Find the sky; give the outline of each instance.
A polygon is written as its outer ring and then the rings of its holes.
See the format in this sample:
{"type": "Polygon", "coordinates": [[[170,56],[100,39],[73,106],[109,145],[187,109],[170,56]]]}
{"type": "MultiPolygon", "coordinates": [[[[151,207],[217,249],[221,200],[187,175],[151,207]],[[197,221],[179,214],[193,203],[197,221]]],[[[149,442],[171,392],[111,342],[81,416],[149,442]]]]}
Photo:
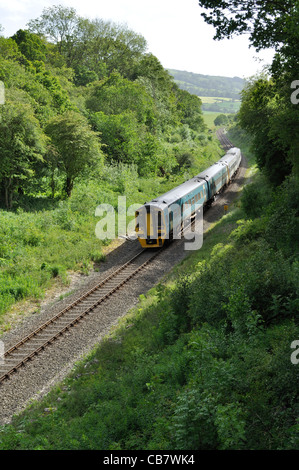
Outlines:
{"type": "Polygon", "coordinates": [[[148,46],[147,51],[155,55],[159,60],[164,68],[173,69],[208,75],[248,78],[261,71],[263,66],[271,63],[273,54],[271,49],[258,53],[253,48],[249,48],[249,43],[246,35],[220,41],[213,40],[215,30],[213,26],[206,24],[201,16],[202,9],[198,5],[198,0],[56,0],[0,0],[0,23],[4,28],[4,34],[7,38],[12,35],[19,29],[25,29],[29,20],[39,18],[44,8],[56,5],[61,5],[74,8],[79,16],[90,19],[99,18],[117,23],[126,24],[128,28],[140,34],[146,39],[148,46]]]}

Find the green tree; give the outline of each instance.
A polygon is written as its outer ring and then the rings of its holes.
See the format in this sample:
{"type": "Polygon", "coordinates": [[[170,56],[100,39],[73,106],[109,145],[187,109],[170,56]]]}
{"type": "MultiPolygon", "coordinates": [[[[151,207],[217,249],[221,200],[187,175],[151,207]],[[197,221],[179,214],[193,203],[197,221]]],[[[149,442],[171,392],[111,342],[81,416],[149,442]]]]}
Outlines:
{"type": "MultiPolygon", "coordinates": [[[[103,159],[99,137],[90,127],[85,117],[73,111],[68,111],[63,114],[55,117],[47,124],[46,131],[49,136],[59,155],[58,159],[58,163],[65,174],[65,189],[67,196],[71,195],[72,190],[75,178],[82,174],[87,167],[90,172],[97,166],[102,165],[103,159]]],[[[51,155],[53,156],[55,153],[52,148],[51,155]]],[[[51,156],[51,165],[53,168],[53,160],[51,156]]]]}
{"type": "Polygon", "coordinates": [[[228,123],[228,119],[226,115],[225,114],[221,114],[217,116],[214,121],[215,126],[217,126],[224,125],[228,123]]]}
{"type": "Polygon", "coordinates": [[[58,112],[62,113],[67,110],[74,110],[75,106],[71,102],[67,90],[63,88],[58,77],[54,76],[54,74],[46,68],[44,62],[40,61],[35,61],[33,73],[35,72],[35,77],[36,81],[40,82],[44,88],[48,90],[50,94],[53,101],[53,105],[58,112]]]}
{"type": "Polygon", "coordinates": [[[248,0],[244,1],[232,0],[217,2],[213,0],[199,0],[199,5],[204,8],[209,10],[208,13],[203,12],[202,15],[207,23],[213,25],[216,29],[215,39],[229,38],[236,34],[249,34],[249,38],[250,44],[258,50],[273,47],[277,53],[272,65],[272,72],[277,74],[277,78],[283,72],[287,70],[297,79],[299,68],[298,60],[299,58],[298,46],[299,34],[299,4],[298,0],[269,0],[265,2],[258,0],[248,0]]]}
{"type": "Polygon", "coordinates": [[[102,112],[95,113],[92,117],[92,121],[95,128],[100,132],[108,162],[111,163],[118,162],[137,165],[139,175],[146,175],[150,173],[156,174],[159,169],[162,172],[170,167],[174,166],[175,159],[168,158],[164,155],[163,148],[159,139],[154,135],[147,131],[146,126],[139,123],[133,112],[127,111],[127,112],[115,115],[106,115],[102,112]]]}
{"type": "Polygon", "coordinates": [[[285,40],[287,35],[287,28],[292,18],[298,11],[298,1],[290,0],[270,0],[266,2],[258,0],[248,0],[244,1],[236,0],[231,0],[218,2],[214,0],[199,0],[199,5],[204,8],[209,10],[209,13],[203,12],[202,15],[207,23],[213,25],[216,29],[215,39],[222,39],[227,37],[231,37],[235,34],[240,34],[249,33],[249,38],[252,45],[259,50],[265,48],[272,47],[280,49],[281,45],[285,40]]]}
{"type": "Polygon", "coordinates": [[[34,166],[37,161],[42,161],[45,150],[46,140],[38,121],[35,117],[33,110],[29,104],[11,101],[10,99],[6,99],[5,106],[0,106],[0,183],[2,198],[7,209],[11,209],[13,202],[13,195],[19,188],[23,189],[28,179],[33,178],[35,174],[34,166]]]}
{"type": "Polygon", "coordinates": [[[164,69],[157,57],[150,53],[148,53],[143,55],[138,64],[135,70],[135,74],[132,78],[135,80],[139,77],[145,77],[151,80],[155,88],[159,90],[168,92],[173,88],[174,84],[173,80],[168,71],[164,69]]]}
{"type": "Polygon", "coordinates": [[[21,53],[29,60],[32,61],[38,60],[43,61],[46,59],[46,47],[45,43],[41,40],[39,36],[28,31],[24,30],[18,30],[15,35],[12,36],[12,38],[17,44],[21,53]]]}
{"type": "Polygon", "coordinates": [[[98,112],[93,115],[92,120],[94,126],[101,136],[102,143],[105,145],[105,152],[108,162],[137,163],[140,157],[140,142],[139,140],[141,129],[133,112],[128,111],[123,113],[107,115],[102,112],[98,112]]]}
{"type": "Polygon", "coordinates": [[[153,100],[142,85],[124,78],[119,73],[115,72],[108,77],[90,88],[90,95],[86,102],[88,109],[95,112],[101,111],[107,115],[115,115],[133,111],[139,123],[143,123],[150,127],[154,126],[155,120],[155,112],[153,100]]]}
{"type": "Polygon", "coordinates": [[[0,54],[2,58],[7,60],[12,59],[21,59],[22,55],[16,43],[13,39],[9,38],[5,38],[0,36],[0,54]]]}
{"type": "Polygon", "coordinates": [[[177,98],[177,107],[180,112],[181,116],[181,123],[186,124],[192,129],[199,132],[204,130],[205,126],[203,118],[201,106],[202,106],[202,102],[198,96],[190,94],[190,93],[184,90],[177,88],[176,92],[177,98]]]}
{"type": "Polygon", "coordinates": [[[170,75],[163,67],[157,58],[152,54],[145,54],[139,62],[136,68],[134,78],[137,83],[141,84],[152,98],[154,102],[157,119],[156,123],[158,132],[166,132],[173,125],[179,125],[180,119],[180,111],[178,108],[178,96],[177,92],[181,92],[175,84],[172,77],[170,75]]]}
{"type": "MultiPolygon", "coordinates": [[[[293,137],[287,132],[283,130],[286,124],[282,118],[282,113],[283,105],[282,100],[277,93],[277,89],[274,81],[264,76],[262,76],[250,82],[242,93],[242,103],[239,114],[239,122],[242,128],[249,132],[253,139],[253,146],[259,168],[264,170],[269,180],[275,185],[280,184],[283,180],[291,171],[293,150],[290,143],[296,144],[298,140],[295,132],[293,137]]],[[[289,116],[290,125],[293,125],[298,119],[292,121],[289,116]]]]}
{"type": "Polygon", "coordinates": [[[59,5],[43,9],[42,15],[38,18],[29,22],[28,27],[30,31],[45,36],[49,41],[57,46],[59,53],[63,55],[66,59],[67,65],[75,69],[85,66],[90,72],[94,72],[101,78],[105,77],[106,70],[109,75],[115,68],[123,75],[129,78],[132,76],[135,65],[146,48],[146,41],[142,36],[131,30],[124,25],[120,25],[100,19],[91,20],[85,19],[77,15],[75,9],[59,5]]]}
{"type": "Polygon", "coordinates": [[[99,80],[99,76],[94,70],[90,70],[87,66],[84,65],[80,65],[75,67],[75,84],[78,86],[85,86],[88,84],[99,80]]]}
{"type": "Polygon", "coordinates": [[[81,18],[78,25],[77,40],[72,58],[73,64],[86,66],[89,70],[97,73],[101,79],[104,77],[104,73],[109,74],[116,70],[127,78],[132,78],[137,64],[146,48],[146,41],[144,37],[131,30],[125,25],[121,25],[100,19],[89,20],[81,18]]]}
{"type": "Polygon", "coordinates": [[[76,33],[80,19],[76,13],[75,9],[62,6],[63,5],[55,5],[55,6],[44,9],[40,18],[29,21],[28,26],[30,31],[46,37],[51,42],[56,44],[60,53],[68,53],[76,38],[76,33]]]}

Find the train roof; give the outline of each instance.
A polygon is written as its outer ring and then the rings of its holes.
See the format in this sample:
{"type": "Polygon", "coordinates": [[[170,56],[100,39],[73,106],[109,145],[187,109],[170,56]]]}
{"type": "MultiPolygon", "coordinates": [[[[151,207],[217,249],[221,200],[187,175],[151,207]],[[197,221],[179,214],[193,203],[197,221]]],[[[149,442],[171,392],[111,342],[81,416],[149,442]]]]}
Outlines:
{"type": "Polygon", "coordinates": [[[148,205],[154,205],[158,208],[163,209],[167,206],[174,203],[179,199],[192,191],[202,185],[206,184],[206,180],[207,181],[218,173],[221,166],[229,159],[236,156],[235,155],[239,149],[234,147],[228,150],[226,154],[217,162],[212,165],[207,169],[187,181],[145,204],[148,205]]]}
{"type": "Polygon", "coordinates": [[[229,160],[230,161],[236,157],[236,155],[240,155],[240,149],[235,147],[229,149],[225,155],[219,160],[219,163],[225,162],[226,164],[229,160]]]}
{"type": "Polygon", "coordinates": [[[230,149],[229,149],[223,157],[207,169],[197,175],[197,177],[206,179],[206,181],[208,181],[218,173],[221,167],[222,166],[236,158],[236,154],[241,150],[235,147],[230,149]]]}
{"type": "Polygon", "coordinates": [[[152,200],[149,204],[156,203],[160,206],[161,205],[168,205],[174,203],[179,199],[192,191],[200,186],[205,184],[204,180],[196,176],[176,187],[160,196],[152,200]]]}
{"type": "Polygon", "coordinates": [[[206,180],[207,181],[218,173],[220,169],[220,166],[218,162],[217,162],[211,166],[210,167],[199,174],[197,176],[198,178],[202,178],[206,180]]]}

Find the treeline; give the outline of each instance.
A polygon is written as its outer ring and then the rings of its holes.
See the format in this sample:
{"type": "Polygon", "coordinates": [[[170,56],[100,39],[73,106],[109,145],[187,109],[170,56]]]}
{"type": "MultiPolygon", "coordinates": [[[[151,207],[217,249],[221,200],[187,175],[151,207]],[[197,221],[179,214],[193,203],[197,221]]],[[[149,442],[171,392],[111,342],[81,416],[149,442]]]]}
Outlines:
{"type": "Polygon", "coordinates": [[[220,7],[215,7],[214,2],[209,0],[200,0],[198,4],[206,10],[201,14],[207,23],[213,25],[216,29],[215,39],[230,38],[234,35],[248,33],[250,45],[258,51],[272,47],[275,51],[274,59],[271,65],[265,69],[262,74],[251,79],[242,92],[242,103],[239,115],[239,124],[242,129],[247,131],[252,138],[252,147],[259,167],[274,186],[281,184],[286,177],[292,173],[298,176],[299,171],[298,160],[299,138],[298,132],[299,122],[298,92],[294,92],[294,88],[298,89],[299,63],[298,43],[299,37],[299,4],[290,0],[284,2],[270,1],[265,5],[258,1],[244,1],[230,0],[222,3],[220,7]]]}
{"type": "Polygon", "coordinates": [[[8,209],[13,208],[15,200],[24,193],[34,195],[40,194],[70,196],[76,178],[98,174],[105,163],[119,162],[136,165],[140,176],[146,174],[167,175],[182,168],[182,157],[169,146],[173,133],[187,134],[195,146],[200,144],[205,128],[202,117],[200,99],[179,88],[155,56],[146,52],[146,40],[126,27],[98,19],[90,20],[80,17],[73,8],[54,6],[44,10],[40,18],[30,21],[27,30],[19,30],[10,38],[0,37],[0,78],[5,84],[5,105],[0,106],[0,204],[8,209]]]}
{"type": "Polygon", "coordinates": [[[173,70],[175,69],[169,69],[170,74],[174,77],[175,82],[183,89],[193,94],[200,96],[221,97],[230,98],[236,100],[240,100],[240,94],[246,83],[244,79],[237,77],[231,77],[213,76],[198,74],[192,72],[173,70]]]}
{"type": "Polygon", "coordinates": [[[293,173],[299,175],[298,155],[299,143],[298,129],[299,125],[299,105],[291,101],[292,90],[291,85],[295,76],[299,76],[299,69],[297,75],[295,70],[285,70],[281,68],[276,69],[276,60],[272,67],[272,75],[266,73],[253,79],[244,90],[242,94],[242,102],[239,114],[239,125],[252,136],[252,146],[254,150],[258,167],[264,172],[270,182],[275,186],[280,185],[289,174],[293,173]]]}

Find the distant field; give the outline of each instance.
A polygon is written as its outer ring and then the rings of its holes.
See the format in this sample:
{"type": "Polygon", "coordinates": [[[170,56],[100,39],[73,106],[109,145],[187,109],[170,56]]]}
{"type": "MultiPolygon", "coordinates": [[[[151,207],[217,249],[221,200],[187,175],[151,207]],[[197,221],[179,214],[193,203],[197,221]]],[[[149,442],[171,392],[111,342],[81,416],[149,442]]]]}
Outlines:
{"type": "Polygon", "coordinates": [[[205,111],[203,109],[203,116],[205,124],[207,125],[209,129],[213,129],[215,128],[214,121],[216,117],[220,114],[227,114],[229,113],[224,113],[205,111]]]}
{"type": "Polygon", "coordinates": [[[181,89],[186,90],[190,93],[198,96],[202,101],[202,111],[218,112],[219,114],[226,113],[236,113],[239,111],[241,102],[240,100],[242,91],[247,82],[239,77],[234,77],[212,76],[193,73],[191,72],[168,69],[177,84],[181,89]]]}
{"type": "Polygon", "coordinates": [[[205,111],[203,109],[203,118],[206,125],[207,125],[209,129],[215,129],[214,121],[217,116],[219,116],[219,114],[229,115],[232,113],[224,113],[205,111]]]}
{"type": "Polygon", "coordinates": [[[202,101],[203,105],[202,106],[202,110],[208,112],[217,112],[218,114],[223,113],[235,113],[239,110],[241,102],[240,100],[234,100],[230,98],[222,97],[216,97],[198,96],[202,101]]]}
{"type": "Polygon", "coordinates": [[[231,98],[219,97],[215,97],[199,96],[203,103],[214,103],[218,102],[227,101],[229,102],[233,100],[231,98]]]}

